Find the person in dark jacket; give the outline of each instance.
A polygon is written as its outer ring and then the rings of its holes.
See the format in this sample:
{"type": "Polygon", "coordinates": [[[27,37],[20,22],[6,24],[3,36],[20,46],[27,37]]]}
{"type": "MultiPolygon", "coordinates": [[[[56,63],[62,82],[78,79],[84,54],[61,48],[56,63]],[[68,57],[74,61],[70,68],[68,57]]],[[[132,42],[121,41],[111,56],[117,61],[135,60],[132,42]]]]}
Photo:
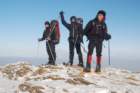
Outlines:
{"type": "Polygon", "coordinates": [[[95,72],[100,72],[101,70],[101,64],[102,48],[103,42],[104,40],[108,40],[112,37],[107,33],[107,26],[105,22],[106,14],[104,10],[100,10],[97,14],[96,18],[90,21],[89,22],[86,26],[84,30],[84,33],[87,37],[89,41],[88,49],[87,62],[85,70],[85,72],[90,72],[92,59],[92,56],[94,48],[96,48],[96,57],[97,55],[96,62],[96,68],[95,72]]]}
{"type": "Polygon", "coordinates": [[[83,31],[82,33],[82,28],[80,28],[79,24],[77,22],[77,18],[74,16],[71,17],[70,20],[71,23],[70,24],[65,21],[64,17],[64,13],[62,12],[60,12],[61,19],[62,23],[69,31],[69,40],[68,38],[69,42],[69,50],[70,52],[69,57],[69,61],[70,65],[73,65],[74,53],[74,49],[76,48],[79,59],[79,66],[83,67],[83,61],[82,54],[80,46],[80,44],[82,41],[82,37],[83,31]]]}
{"type": "Polygon", "coordinates": [[[84,35],[83,30],[83,19],[81,18],[77,18],[77,23],[79,27],[79,32],[78,30],[79,34],[78,32],[79,36],[78,39],[80,43],[82,42],[83,44],[83,33],[84,35]]]}
{"type": "Polygon", "coordinates": [[[77,18],[77,25],[79,26],[78,29],[79,27],[78,31],[78,35],[77,44],[77,49],[76,47],[77,51],[79,60],[79,62],[78,66],[82,66],[83,68],[83,57],[81,49],[81,43],[83,43],[83,19],[81,18],[77,18]]]}
{"type": "Polygon", "coordinates": [[[56,36],[58,36],[56,34],[58,33],[55,31],[56,27],[57,23],[56,25],[57,21],[53,20],[50,24],[47,20],[45,23],[45,28],[42,38],[38,39],[39,42],[42,41],[46,40],[46,48],[49,58],[48,57],[49,62],[48,60],[48,65],[55,65],[56,58],[55,45],[59,43],[59,42],[56,36]]]}

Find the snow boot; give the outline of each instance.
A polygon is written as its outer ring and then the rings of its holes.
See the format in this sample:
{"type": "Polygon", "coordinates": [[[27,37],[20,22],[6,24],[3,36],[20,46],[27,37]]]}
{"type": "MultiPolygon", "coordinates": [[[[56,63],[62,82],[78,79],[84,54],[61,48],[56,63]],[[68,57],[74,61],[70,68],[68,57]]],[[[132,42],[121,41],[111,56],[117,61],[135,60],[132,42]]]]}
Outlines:
{"type": "Polygon", "coordinates": [[[46,65],[51,65],[52,62],[50,60],[47,64],[46,62],[46,65]]]}
{"type": "Polygon", "coordinates": [[[55,62],[51,61],[50,61],[45,65],[55,65],[55,62]]]}
{"type": "Polygon", "coordinates": [[[98,72],[96,73],[101,72],[101,64],[97,64],[96,67],[95,73],[96,72],[98,72]]]}
{"type": "Polygon", "coordinates": [[[71,66],[73,65],[73,62],[71,62],[67,63],[71,66]]]}
{"type": "Polygon", "coordinates": [[[94,71],[98,73],[99,72],[101,72],[101,57],[97,57],[96,66],[96,70],[94,71]]]}
{"type": "Polygon", "coordinates": [[[83,62],[83,57],[81,56],[79,56],[79,62],[78,66],[83,67],[84,67],[83,62]]]}
{"type": "Polygon", "coordinates": [[[71,65],[70,62],[65,63],[67,62],[63,62],[63,65],[66,66],[70,66],[71,65]]]}
{"type": "Polygon", "coordinates": [[[51,65],[55,65],[55,62],[52,62],[51,65]]]}
{"type": "Polygon", "coordinates": [[[84,72],[91,72],[91,64],[87,63],[86,65],[86,69],[85,67],[84,72]]]}
{"type": "Polygon", "coordinates": [[[84,67],[83,63],[79,63],[78,66],[80,67],[84,67]]]}
{"type": "Polygon", "coordinates": [[[91,72],[91,67],[92,55],[88,55],[87,60],[86,69],[85,67],[84,72],[91,72]]]}

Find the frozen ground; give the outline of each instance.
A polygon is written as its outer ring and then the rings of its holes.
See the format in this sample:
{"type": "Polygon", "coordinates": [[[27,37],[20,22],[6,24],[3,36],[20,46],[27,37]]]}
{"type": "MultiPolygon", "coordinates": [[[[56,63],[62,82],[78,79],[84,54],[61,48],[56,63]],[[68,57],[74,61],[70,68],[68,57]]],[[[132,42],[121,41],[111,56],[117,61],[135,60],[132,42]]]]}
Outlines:
{"type": "Polygon", "coordinates": [[[30,64],[22,62],[18,62],[20,63],[10,64],[0,67],[0,93],[140,93],[140,73],[138,72],[135,73],[133,72],[121,69],[111,68],[103,68],[102,72],[100,73],[96,73],[93,71],[90,73],[83,73],[83,69],[79,67],[75,66],[72,67],[60,65],[56,66],[33,66],[30,64]]]}

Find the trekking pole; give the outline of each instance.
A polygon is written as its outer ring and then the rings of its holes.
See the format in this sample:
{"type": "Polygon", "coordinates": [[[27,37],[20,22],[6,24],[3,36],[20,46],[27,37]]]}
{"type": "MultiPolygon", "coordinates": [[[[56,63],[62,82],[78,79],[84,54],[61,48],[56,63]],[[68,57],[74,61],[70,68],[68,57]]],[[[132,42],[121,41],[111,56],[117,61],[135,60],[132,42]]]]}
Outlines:
{"type": "Polygon", "coordinates": [[[110,41],[108,41],[108,55],[109,67],[111,64],[110,53],[110,41]]]}
{"type": "Polygon", "coordinates": [[[37,52],[36,57],[39,57],[39,42],[37,42],[37,52]]]}
{"type": "Polygon", "coordinates": [[[54,56],[52,52],[52,50],[48,41],[47,40],[47,44],[51,54],[53,61],[54,63],[55,61],[55,60],[54,56]]]}

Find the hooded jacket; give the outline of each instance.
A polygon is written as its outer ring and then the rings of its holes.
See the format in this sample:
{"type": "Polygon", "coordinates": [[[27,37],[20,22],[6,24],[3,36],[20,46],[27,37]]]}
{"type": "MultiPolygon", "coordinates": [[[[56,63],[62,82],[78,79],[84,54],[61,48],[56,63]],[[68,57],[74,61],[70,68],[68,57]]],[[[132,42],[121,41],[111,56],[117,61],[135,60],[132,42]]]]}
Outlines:
{"type": "Polygon", "coordinates": [[[104,19],[103,22],[99,22],[97,18],[98,14],[96,17],[96,18],[90,21],[89,21],[84,30],[84,34],[87,36],[88,40],[104,40],[104,37],[107,32],[107,27],[105,21],[104,23],[104,19]]]}
{"type": "Polygon", "coordinates": [[[82,35],[81,26],[80,28],[79,24],[76,23],[76,22],[72,24],[67,23],[64,18],[64,15],[61,15],[61,19],[62,23],[69,31],[69,40],[74,39],[75,40],[81,36],[82,35]]]}

